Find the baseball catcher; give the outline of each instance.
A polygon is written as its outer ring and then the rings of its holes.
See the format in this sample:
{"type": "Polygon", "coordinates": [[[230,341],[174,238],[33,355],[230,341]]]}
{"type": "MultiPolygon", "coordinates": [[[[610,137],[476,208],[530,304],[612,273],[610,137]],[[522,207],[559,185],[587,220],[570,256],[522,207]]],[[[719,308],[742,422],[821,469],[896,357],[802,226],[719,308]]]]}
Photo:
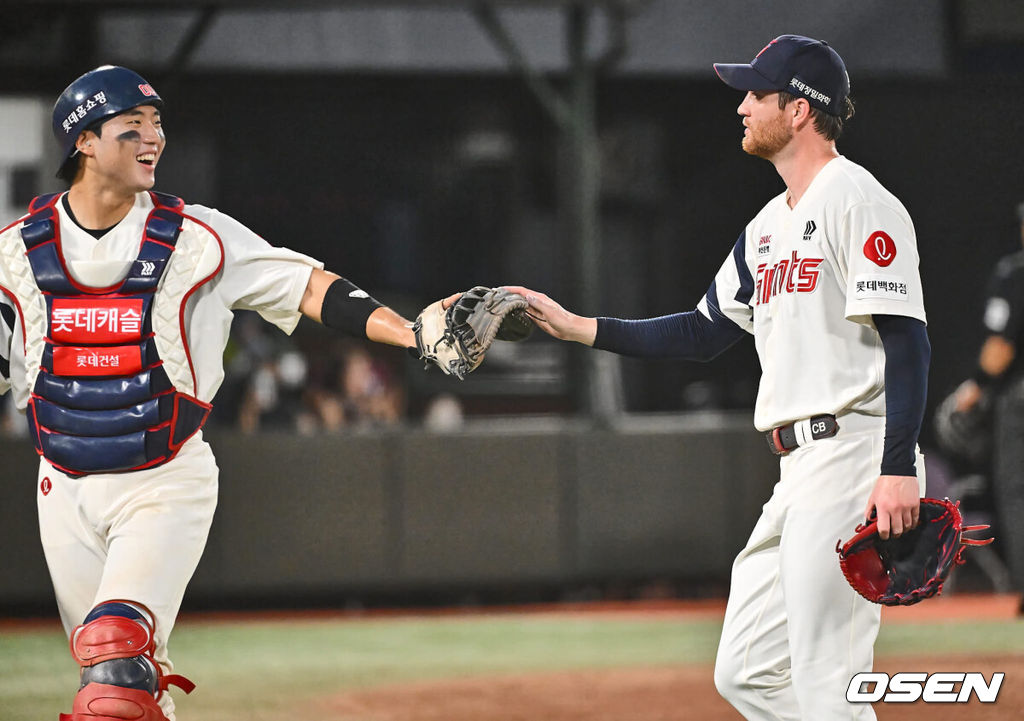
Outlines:
{"type": "Polygon", "coordinates": [[[426,307],[418,316],[413,327],[419,357],[426,362],[434,363],[446,373],[462,379],[481,364],[487,351],[495,340],[522,341],[532,333],[533,324],[526,311],[529,304],[524,296],[504,289],[476,286],[466,292],[445,310],[442,299],[426,307]]]}
{"type": "Polygon", "coordinates": [[[155,191],[156,169],[168,144],[162,118],[163,100],[147,81],[129,68],[104,65],[80,76],[60,94],[52,112],[52,130],[60,152],[58,175],[71,189],[34,198],[25,215],[0,230],[0,395],[10,390],[39,455],[39,529],[59,611],[81,679],[69,713],[61,721],[175,721],[175,704],[168,685],[190,692],[194,684],[174,673],[166,644],[186,588],[204,548],[217,503],[218,465],[202,431],[224,376],[223,357],[234,310],[253,310],[288,334],[303,316],[345,335],[406,349],[460,378],[478,365],[494,338],[525,337],[530,322],[511,315],[527,301],[508,292],[479,288],[440,300],[414,324],[314,258],[269,243],[240,222],[212,208],[155,191]],[[160,498],[160,513],[151,513],[153,497],[160,498]]]}
{"type": "Polygon", "coordinates": [[[879,535],[877,521],[858,525],[852,538],[843,545],[841,539],[837,544],[841,568],[850,585],[868,601],[885,605],[911,605],[940,593],[944,582],[954,564],[962,564],[965,546],[982,546],[993,542],[994,538],[978,539],[964,537],[962,533],[987,529],[987,525],[963,526],[958,502],[922,497],[920,505],[920,520],[917,526],[884,540],[879,535]]]}

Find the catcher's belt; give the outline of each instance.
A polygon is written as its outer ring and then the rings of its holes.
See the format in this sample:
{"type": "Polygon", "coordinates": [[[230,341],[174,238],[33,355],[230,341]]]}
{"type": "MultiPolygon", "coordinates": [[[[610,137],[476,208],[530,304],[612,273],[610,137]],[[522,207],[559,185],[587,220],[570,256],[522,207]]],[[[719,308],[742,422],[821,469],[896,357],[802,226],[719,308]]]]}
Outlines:
{"type": "Polygon", "coordinates": [[[835,416],[831,414],[822,414],[777,427],[765,433],[766,440],[771,451],[776,455],[782,456],[801,446],[807,445],[813,441],[835,436],[840,428],[835,416]]]}

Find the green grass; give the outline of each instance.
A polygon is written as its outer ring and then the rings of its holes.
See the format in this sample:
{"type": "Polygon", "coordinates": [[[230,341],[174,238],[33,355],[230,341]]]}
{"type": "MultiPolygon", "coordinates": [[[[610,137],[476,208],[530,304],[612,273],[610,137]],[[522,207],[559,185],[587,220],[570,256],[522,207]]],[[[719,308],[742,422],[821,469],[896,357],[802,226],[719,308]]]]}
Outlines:
{"type": "MultiPolygon", "coordinates": [[[[651,619],[509,614],[497,616],[409,618],[381,620],[307,620],[179,624],[172,637],[171,649],[176,669],[200,684],[193,697],[184,701],[177,690],[174,696],[186,710],[183,721],[258,721],[284,719],[303,721],[306,717],[296,706],[313,698],[352,689],[423,679],[567,669],[711,664],[717,644],[721,622],[659,618],[651,619]]],[[[39,721],[69,710],[77,675],[56,620],[52,630],[4,632],[0,637],[0,718],[4,721],[39,721]]],[[[877,656],[959,653],[1024,653],[1024,622],[993,621],[989,622],[891,625],[884,627],[876,648],[877,656]]]]}
{"type": "Polygon", "coordinates": [[[988,621],[952,621],[940,623],[907,623],[883,625],[875,646],[876,657],[913,655],[1006,654],[1024,655],[1024,620],[992,620],[988,621]]]}

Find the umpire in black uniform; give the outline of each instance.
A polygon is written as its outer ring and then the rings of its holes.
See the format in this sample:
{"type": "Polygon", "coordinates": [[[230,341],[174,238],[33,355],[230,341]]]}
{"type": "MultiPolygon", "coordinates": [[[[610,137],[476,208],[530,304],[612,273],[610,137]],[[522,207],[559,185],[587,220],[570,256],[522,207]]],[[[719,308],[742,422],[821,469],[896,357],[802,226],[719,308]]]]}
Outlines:
{"type": "MultiPolygon", "coordinates": [[[[987,335],[982,345],[973,377],[962,384],[956,393],[956,410],[969,412],[987,396],[993,410],[992,439],[992,483],[998,523],[997,535],[1001,540],[1014,589],[1019,592],[1024,591],[1024,527],[1020,520],[1024,515],[1024,359],[1021,352],[1024,347],[1024,248],[1002,258],[998,261],[989,280],[983,320],[987,335]]],[[[1024,202],[1017,209],[1022,244],[1024,244],[1024,202]]],[[[1024,599],[1020,610],[1024,614],[1024,599]]]]}

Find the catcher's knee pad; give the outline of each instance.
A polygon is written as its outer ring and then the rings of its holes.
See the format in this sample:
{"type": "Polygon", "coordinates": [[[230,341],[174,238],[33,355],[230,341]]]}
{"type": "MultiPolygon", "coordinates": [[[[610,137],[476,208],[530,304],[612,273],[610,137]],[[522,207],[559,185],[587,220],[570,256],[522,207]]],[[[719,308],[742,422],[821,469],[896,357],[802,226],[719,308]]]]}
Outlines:
{"type": "Polygon", "coordinates": [[[90,612],[83,623],[72,632],[70,640],[71,653],[82,668],[80,688],[75,700],[72,715],[61,715],[61,721],[106,721],[110,719],[131,719],[141,721],[163,721],[165,717],[156,702],[169,685],[177,685],[189,693],[195,686],[182,676],[163,675],[153,656],[155,646],[153,617],[143,606],[129,602],[111,601],[99,605],[90,612]]]}

